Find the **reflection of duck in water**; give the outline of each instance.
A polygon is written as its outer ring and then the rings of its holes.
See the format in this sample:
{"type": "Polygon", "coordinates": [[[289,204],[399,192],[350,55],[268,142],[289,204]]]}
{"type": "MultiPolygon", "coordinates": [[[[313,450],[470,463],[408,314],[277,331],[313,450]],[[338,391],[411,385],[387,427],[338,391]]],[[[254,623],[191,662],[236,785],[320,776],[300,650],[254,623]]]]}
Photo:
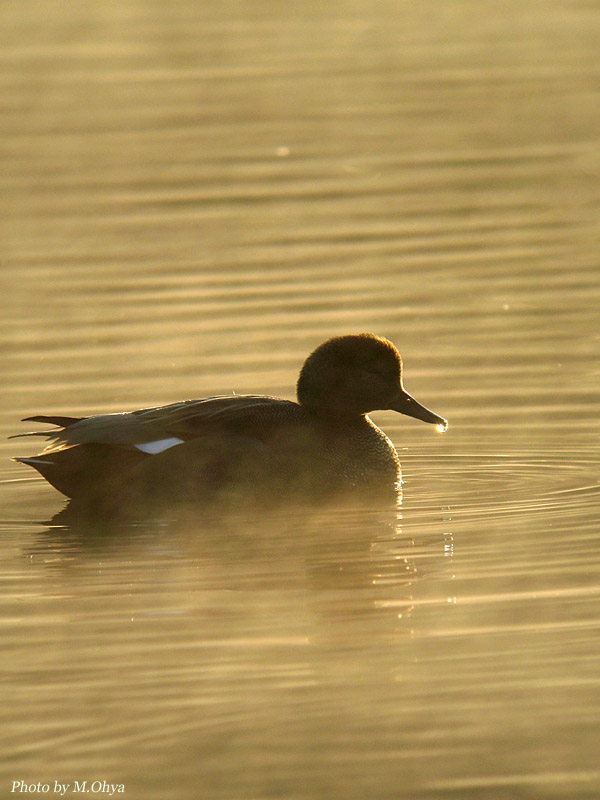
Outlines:
{"type": "Polygon", "coordinates": [[[305,360],[297,384],[298,403],[269,396],[221,396],[122,413],[87,417],[37,416],[26,419],[54,424],[58,429],[25,434],[50,438],[50,445],[37,457],[15,459],[36,468],[54,487],[90,511],[115,511],[131,504],[176,503],[222,498],[224,492],[237,491],[266,503],[301,495],[317,499],[348,491],[366,496],[396,496],[400,477],[398,456],[392,443],[366,414],[375,410],[394,410],[446,429],[446,421],[415,401],[402,387],[401,357],[392,343],[369,333],[332,338],[321,345],[305,360]]]}

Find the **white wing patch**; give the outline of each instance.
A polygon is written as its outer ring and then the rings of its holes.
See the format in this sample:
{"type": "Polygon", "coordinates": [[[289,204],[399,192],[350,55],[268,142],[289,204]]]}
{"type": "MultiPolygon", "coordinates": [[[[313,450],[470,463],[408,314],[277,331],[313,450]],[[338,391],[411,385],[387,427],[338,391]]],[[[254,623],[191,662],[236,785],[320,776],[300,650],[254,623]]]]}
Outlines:
{"type": "Polygon", "coordinates": [[[157,454],[177,445],[182,444],[184,440],[174,437],[168,438],[133,445],[136,449],[149,454],[157,454]]]}

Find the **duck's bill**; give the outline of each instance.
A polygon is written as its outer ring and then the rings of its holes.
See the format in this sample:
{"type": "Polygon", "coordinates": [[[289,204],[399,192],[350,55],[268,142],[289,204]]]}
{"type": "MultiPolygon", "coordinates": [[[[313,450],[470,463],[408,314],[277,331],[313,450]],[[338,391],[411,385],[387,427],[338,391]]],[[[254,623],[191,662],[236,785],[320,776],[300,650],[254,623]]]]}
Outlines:
{"type": "Polygon", "coordinates": [[[390,406],[390,409],[425,422],[436,425],[440,429],[445,431],[448,426],[447,420],[438,415],[419,403],[411,396],[406,392],[403,389],[397,396],[390,406]]]}

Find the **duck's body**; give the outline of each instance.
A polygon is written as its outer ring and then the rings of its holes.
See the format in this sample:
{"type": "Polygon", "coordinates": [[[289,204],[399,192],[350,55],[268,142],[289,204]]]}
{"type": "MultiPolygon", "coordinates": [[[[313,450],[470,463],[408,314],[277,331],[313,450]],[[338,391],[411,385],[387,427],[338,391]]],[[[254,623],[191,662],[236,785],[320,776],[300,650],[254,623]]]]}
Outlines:
{"type": "Polygon", "coordinates": [[[240,396],[212,397],[119,414],[99,415],[85,418],[36,416],[27,419],[57,425],[57,429],[29,434],[46,436],[51,442],[38,457],[16,459],[35,468],[60,492],[93,509],[156,500],[171,502],[204,501],[231,489],[249,491],[262,502],[290,493],[324,498],[343,491],[363,490],[369,493],[396,493],[400,477],[398,456],[392,443],[367,415],[367,411],[390,408],[444,427],[447,422],[413,400],[402,388],[400,355],[389,341],[369,334],[328,339],[306,360],[298,381],[298,402],[267,396],[240,396]]]}

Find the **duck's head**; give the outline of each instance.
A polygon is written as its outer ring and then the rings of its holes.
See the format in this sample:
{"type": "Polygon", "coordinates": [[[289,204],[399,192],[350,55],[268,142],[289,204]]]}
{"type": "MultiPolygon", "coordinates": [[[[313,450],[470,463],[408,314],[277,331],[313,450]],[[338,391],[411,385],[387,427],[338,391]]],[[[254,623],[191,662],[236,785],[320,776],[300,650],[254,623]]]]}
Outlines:
{"type": "Polygon", "coordinates": [[[332,338],[320,345],[306,360],[301,370],[297,385],[298,402],[305,408],[317,416],[344,418],[360,416],[374,410],[393,410],[446,429],[447,421],[420,404],[405,391],[402,384],[402,362],[399,352],[389,340],[370,334],[359,334],[332,338]]]}

